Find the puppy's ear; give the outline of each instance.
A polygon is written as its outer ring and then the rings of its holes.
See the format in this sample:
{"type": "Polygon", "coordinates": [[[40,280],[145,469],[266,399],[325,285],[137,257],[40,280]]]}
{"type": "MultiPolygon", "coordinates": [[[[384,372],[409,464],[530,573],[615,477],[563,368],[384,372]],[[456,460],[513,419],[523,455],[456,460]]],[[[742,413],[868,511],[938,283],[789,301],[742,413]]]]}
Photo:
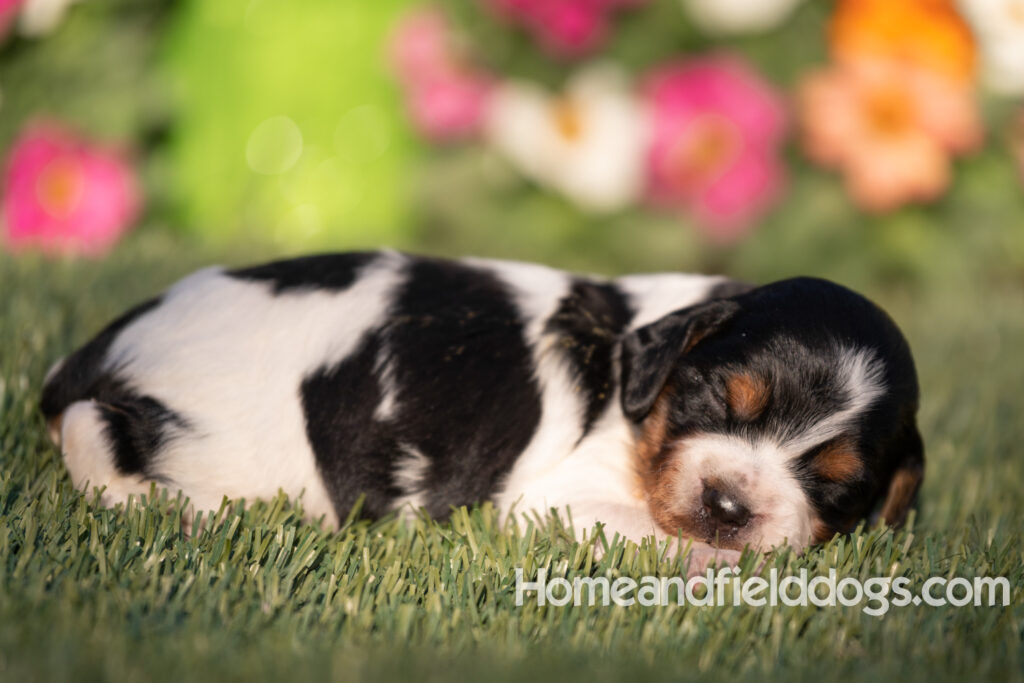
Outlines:
{"type": "Polygon", "coordinates": [[[889,526],[898,527],[904,523],[909,511],[914,505],[924,474],[924,451],[922,439],[912,417],[905,425],[902,432],[893,445],[900,460],[889,482],[885,498],[881,508],[880,515],[889,526]]]}
{"type": "Polygon", "coordinates": [[[624,414],[632,421],[638,422],[647,416],[681,355],[687,353],[702,339],[717,330],[740,308],[733,300],[715,300],[671,313],[660,319],[630,333],[622,339],[621,403],[624,414]]]}

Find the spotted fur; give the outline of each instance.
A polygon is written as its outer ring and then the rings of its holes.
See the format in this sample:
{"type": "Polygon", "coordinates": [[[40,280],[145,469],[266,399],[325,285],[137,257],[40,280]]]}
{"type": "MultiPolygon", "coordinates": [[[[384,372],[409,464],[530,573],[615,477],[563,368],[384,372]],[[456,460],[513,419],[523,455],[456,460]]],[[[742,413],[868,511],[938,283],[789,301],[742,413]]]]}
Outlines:
{"type": "Polygon", "coordinates": [[[912,503],[923,471],[923,453],[913,420],[918,390],[906,342],[884,314],[858,295],[821,280],[797,279],[758,288],[704,275],[632,275],[613,280],[574,275],[532,264],[468,259],[455,262],[382,251],[313,256],[239,269],[209,268],[193,274],[115,321],[49,373],[40,401],[76,487],[106,486],[103,502],[113,504],[146,492],[152,483],[186,494],[197,509],[216,509],[223,496],[258,500],[283,492],[301,499],[308,515],[336,525],[360,499],[366,517],[419,510],[443,518],[452,507],[491,499],[504,515],[562,511],[583,535],[596,523],[633,539],[685,537],[724,548],[804,545],[846,528],[876,507],[898,522],[912,503]]]}

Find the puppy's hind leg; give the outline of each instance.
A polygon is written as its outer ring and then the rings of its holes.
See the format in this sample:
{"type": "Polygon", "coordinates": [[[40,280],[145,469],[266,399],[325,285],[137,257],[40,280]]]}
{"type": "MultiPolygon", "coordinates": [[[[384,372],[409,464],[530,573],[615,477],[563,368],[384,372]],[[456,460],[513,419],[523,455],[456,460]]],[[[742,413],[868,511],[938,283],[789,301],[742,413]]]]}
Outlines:
{"type": "Polygon", "coordinates": [[[87,493],[94,487],[102,488],[101,505],[108,506],[125,503],[131,495],[138,497],[149,494],[152,482],[139,472],[124,472],[118,465],[114,445],[110,436],[110,424],[104,415],[102,405],[94,401],[74,401],[63,413],[59,421],[60,445],[65,464],[75,487],[87,493]]]}

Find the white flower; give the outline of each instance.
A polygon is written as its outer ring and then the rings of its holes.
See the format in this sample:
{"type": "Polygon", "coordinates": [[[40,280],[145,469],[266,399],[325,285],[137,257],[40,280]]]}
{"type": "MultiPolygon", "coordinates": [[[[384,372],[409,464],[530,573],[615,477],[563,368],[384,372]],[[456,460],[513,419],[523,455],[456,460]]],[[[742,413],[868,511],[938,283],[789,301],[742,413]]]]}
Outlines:
{"type": "Polygon", "coordinates": [[[694,23],[707,32],[715,34],[735,34],[761,32],[774,27],[784,20],[801,0],[682,0],[683,4],[694,23]]]}
{"type": "Polygon", "coordinates": [[[960,0],[959,4],[975,32],[980,44],[985,78],[989,86],[996,92],[1007,95],[1024,95],[1024,0],[960,0]]]}
{"type": "Polygon", "coordinates": [[[19,21],[19,28],[22,33],[29,36],[40,36],[51,32],[60,22],[68,8],[75,0],[27,0],[21,10],[19,21]]]}
{"type": "Polygon", "coordinates": [[[499,86],[493,94],[485,125],[485,134],[491,144],[525,175],[560,192],[581,206],[596,211],[611,211],[623,207],[635,199],[642,187],[644,158],[648,137],[648,121],[642,106],[629,89],[624,75],[612,66],[589,67],[573,78],[561,96],[553,96],[533,83],[507,82],[499,86]]]}

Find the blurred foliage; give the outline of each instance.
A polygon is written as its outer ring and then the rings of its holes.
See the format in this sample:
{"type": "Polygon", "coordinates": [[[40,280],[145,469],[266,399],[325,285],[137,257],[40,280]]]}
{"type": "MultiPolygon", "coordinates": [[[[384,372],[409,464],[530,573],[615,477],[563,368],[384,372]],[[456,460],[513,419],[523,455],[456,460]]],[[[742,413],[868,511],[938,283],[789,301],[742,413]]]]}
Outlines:
{"type": "MultiPolygon", "coordinates": [[[[839,178],[807,163],[791,138],[788,151],[789,187],[781,203],[739,245],[721,246],[707,242],[682,215],[631,211],[604,217],[590,215],[523,179],[485,149],[475,147],[433,150],[422,177],[420,200],[424,213],[422,240],[428,244],[445,244],[444,250],[521,258],[552,258],[566,267],[595,268],[618,272],[641,270],[725,271],[758,281],[798,274],[826,276],[861,288],[875,282],[991,279],[1020,281],[1024,272],[1024,189],[1006,139],[1012,108],[1007,102],[989,98],[982,102],[989,137],[985,149],[955,166],[954,184],[942,200],[929,206],[905,208],[885,215],[866,214],[849,203],[839,178]],[[457,196],[445,188],[461,188],[457,196]]],[[[790,91],[800,76],[827,61],[826,28],[832,2],[806,2],[780,28],[755,36],[723,39],[707,37],[692,25],[679,2],[653,2],[642,11],[622,14],[602,58],[612,58],[637,74],[665,60],[724,51],[740,54],[783,90],[790,91]]],[[[511,30],[476,1],[444,0],[445,10],[458,21],[475,57],[498,73],[540,81],[557,90],[581,64],[554,61],[540,53],[526,34],[511,30]]]]}
{"type": "MultiPolygon", "coordinates": [[[[52,34],[41,38],[28,38],[13,34],[0,47],[0,154],[4,155],[26,122],[53,119],[93,137],[122,145],[141,161],[144,174],[158,167],[160,160],[151,153],[159,149],[171,122],[172,108],[155,65],[160,36],[173,4],[172,0],[106,0],[75,5],[52,34]]],[[[163,184],[147,176],[151,206],[165,207],[163,184]]]]}
{"type": "MultiPolygon", "coordinates": [[[[877,282],[931,283],[982,279],[1020,282],[1024,271],[1024,192],[1005,137],[1013,103],[983,100],[989,136],[984,150],[956,164],[954,185],[940,202],[880,216],[863,213],[850,204],[838,178],[806,163],[793,140],[787,149],[789,186],[783,201],[737,246],[709,244],[683,216],[640,209],[595,217],[524,179],[482,145],[424,147],[409,130],[385,56],[385,36],[407,0],[304,0],[93,0],[72,6],[56,32],[42,38],[12,37],[0,49],[0,153],[26,121],[41,116],[63,119],[87,135],[133,144],[149,194],[145,230],[163,226],[202,241],[269,244],[276,252],[386,244],[435,253],[484,255],[545,261],[562,267],[613,272],[666,269],[728,272],[757,281],[798,273],[825,275],[858,287],[877,282]]],[[[618,16],[608,45],[599,58],[617,60],[636,75],[664,60],[726,50],[744,55],[780,88],[789,91],[802,73],[827,61],[826,24],[832,3],[806,2],[778,29],[752,37],[714,40],[694,28],[678,2],[664,0],[618,16]]],[[[506,26],[476,0],[442,0],[474,58],[498,75],[534,79],[555,89],[582,64],[546,57],[523,31],[506,26]]]]}
{"type": "Polygon", "coordinates": [[[0,47],[0,150],[6,150],[25,121],[34,118],[57,118],[95,136],[116,140],[139,140],[143,149],[169,125],[169,105],[154,68],[160,33],[167,20],[172,0],[105,0],[75,5],[53,34],[40,38],[28,38],[13,34],[0,47]]]}
{"type": "Polygon", "coordinates": [[[284,242],[325,243],[325,235],[338,244],[394,242],[408,214],[406,175],[413,147],[402,125],[395,91],[387,70],[382,41],[403,0],[377,0],[373,3],[329,0],[306,0],[300,8],[286,0],[195,0],[183,3],[170,29],[162,60],[172,82],[178,114],[168,153],[181,224],[206,236],[234,236],[250,228],[284,242]]]}

